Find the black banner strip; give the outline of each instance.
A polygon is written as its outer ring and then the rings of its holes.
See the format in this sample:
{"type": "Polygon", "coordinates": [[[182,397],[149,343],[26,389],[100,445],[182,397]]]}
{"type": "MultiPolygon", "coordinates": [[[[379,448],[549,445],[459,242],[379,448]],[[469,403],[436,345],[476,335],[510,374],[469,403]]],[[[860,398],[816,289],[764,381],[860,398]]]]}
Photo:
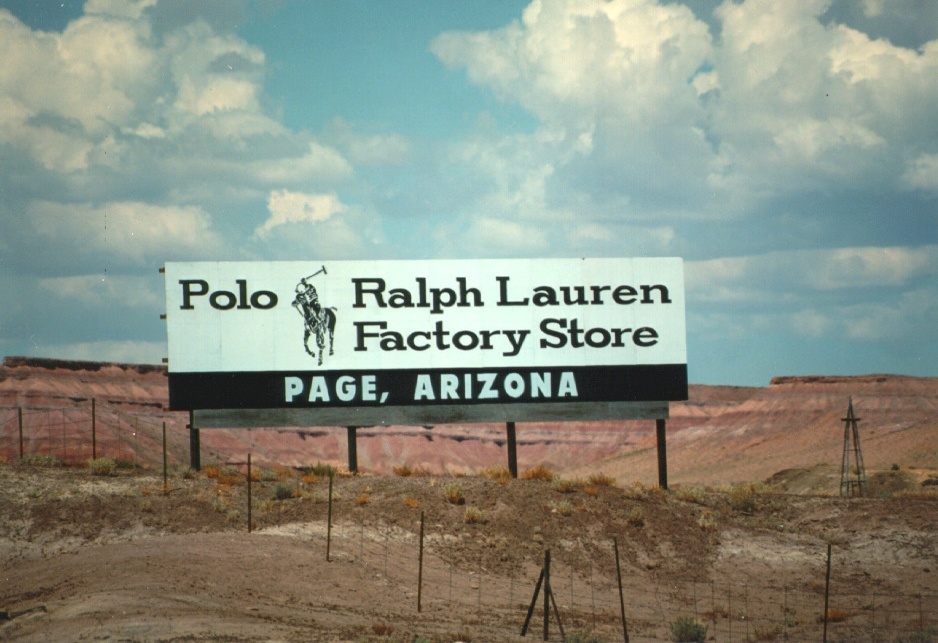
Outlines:
{"type": "Polygon", "coordinates": [[[577,402],[645,402],[686,400],[688,396],[687,364],[529,368],[437,369],[420,369],[329,371],[168,373],[170,405],[172,410],[307,408],[454,405],[577,402]]]}

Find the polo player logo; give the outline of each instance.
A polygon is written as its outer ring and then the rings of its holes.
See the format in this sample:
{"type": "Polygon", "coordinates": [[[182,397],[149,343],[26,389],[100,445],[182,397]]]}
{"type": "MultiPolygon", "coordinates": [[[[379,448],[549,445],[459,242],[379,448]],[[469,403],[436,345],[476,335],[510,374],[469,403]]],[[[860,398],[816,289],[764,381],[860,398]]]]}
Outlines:
{"type": "Polygon", "coordinates": [[[316,352],[311,348],[310,343],[311,338],[315,337],[318,354],[318,365],[322,367],[327,335],[330,356],[334,354],[333,348],[334,334],[337,319],[334,307],[322,307],[316,289],[311,280],[320,273],[328,274],[324,266],[319,270],[307,277],[301,278],[295,289],[296,295],[292,304],[304,319],[304,348],[311,357],[317,357],[316,352]]]}

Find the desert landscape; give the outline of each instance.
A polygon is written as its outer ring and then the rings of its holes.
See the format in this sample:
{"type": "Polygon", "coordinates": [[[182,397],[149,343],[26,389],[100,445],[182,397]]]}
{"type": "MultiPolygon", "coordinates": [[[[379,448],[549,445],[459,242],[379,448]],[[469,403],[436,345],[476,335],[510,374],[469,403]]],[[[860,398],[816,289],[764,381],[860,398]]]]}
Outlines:
{"type": "Polygon", "coordinates": [[[519,641],[544,638],[544,592],[539,593],[526,638],[520,635],[549,550],[551,595],[560,618],[551,617],[549,640],[585,641],[623,641],[640,641],[673,640],[680,633],[716,641],[793,640],[870,641],[938,640],[938,420],[938,379],[882,375],[855,377],[777,377],[766,387],[691,386],[689,401],[672,404],[667,427],[670,490],[658,490],[654,422],[518,424],[519,480],[507,478],[503,425],[359,428],[357,475],[347,473],[345,427],[201,431],[201,471],[189,470],[188,414],[167,412],[166,373],[162,367],[6,357],[0,370],[0,637],[4,640],[247,641],[519,641]],[[857,416],[868,483],[864,497],[839,497],[845,414],[851,398],[857,416]],[[167,478],[164,484],[162,435],[166,423],[167,478]]]}

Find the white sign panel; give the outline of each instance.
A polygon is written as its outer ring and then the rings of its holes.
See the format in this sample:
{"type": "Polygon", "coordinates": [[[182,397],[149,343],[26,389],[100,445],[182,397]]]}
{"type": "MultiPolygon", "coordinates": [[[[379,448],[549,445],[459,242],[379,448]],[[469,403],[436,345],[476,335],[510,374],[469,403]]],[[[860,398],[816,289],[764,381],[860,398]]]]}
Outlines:
{"type": "Polygon", "coordinates": [[[165,266],[171,407],[179,409],[507,403],[511,402],[634,401],[687,398],[683,270],[681,259],[657,259],[550,259],[528,260],[229,262],[170,263],[165,266]]]}

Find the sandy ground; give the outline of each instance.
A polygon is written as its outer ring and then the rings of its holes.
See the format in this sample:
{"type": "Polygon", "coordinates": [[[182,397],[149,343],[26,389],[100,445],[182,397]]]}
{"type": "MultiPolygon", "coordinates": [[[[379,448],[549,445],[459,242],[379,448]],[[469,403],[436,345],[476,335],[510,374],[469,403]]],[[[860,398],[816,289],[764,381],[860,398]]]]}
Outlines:
{"type": "MultiPolygon", "coordinates": [[[[901,640],[938,630],[938,495],[908,480],[876,498],[852,499],[774,493],[764,487],[740,502],[739,493],[691,487],[664,492],[639,486],[607,487],[578,482],[569,489],[541,480],[496,481],[488,478],[340,476],[334,479],[333,526],[328,528],[328,479],[302,481],[291,470],[267,471],[252,486],[252,533],[247,533],[247,487],[242,476],[210,478],[204,473],[174,474],[166,491],[160,475],[124,470],[111,477],[92,476],[86,469],[0,465],[0,603],[12,618],[0,621],[0,639],[32,641],[110,640],[121,641],[522,641],[543,638],[542,595],[526,639],[519,636],[547,550],[552,554],[551,587],[567,631],[593,632],[604,641],[623,640],[613,552],[618,545],[630,641],[669,640],[669,624],[682,614],[706,624],[710,640],[820,640],[827,543],[833,548],[831,607],[846,613],[844,622],[829,622],[830,640],[901,640]],[[417,611],[421,512],[424,517],[424,566],[417,611]],[[443,496],[457,484],[466,504],[451,504],[443,496]],[[467,523],[467,506],[483,511],[484,523],[467,523]],[[276,501],[278,486],[293,493],[276,501]]],[[[556,622],[552,622],[550,640],[561,640],[556,622]]]]}

